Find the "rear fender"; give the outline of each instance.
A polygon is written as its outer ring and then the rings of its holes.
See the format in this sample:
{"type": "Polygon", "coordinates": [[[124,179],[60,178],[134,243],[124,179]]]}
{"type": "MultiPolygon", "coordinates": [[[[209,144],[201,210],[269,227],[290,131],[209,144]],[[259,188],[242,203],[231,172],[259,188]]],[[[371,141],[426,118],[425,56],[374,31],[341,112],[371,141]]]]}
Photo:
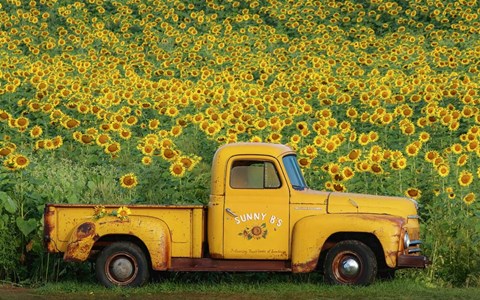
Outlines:
{"type": "Polygon", "coordinates": [[[402,218],[386,215],[358,214],[327,214],[329,215],[311,216],[301,219],[295,224],[292,235],[292,271],[296,273],[310,272],[314,270],[317,266],[320,254],[323,249],[325,244],[329,237],[336,233],[344,232],[359,233],[370,233],[377,237],[382,246],[385,258],[386,264],[393,269],[396,265],[401,233],[404,222],[402,218]]]}
{"type": "Polygon", "coordinates": [[[121,220],[115,217],[105,217],[98,220],[93,220],[85,222],[77,226],[73,231],[70,237],[64,257],[64,261],[84,261],[88,258],[95,243],[104,236],[121,235],[130,235],[139,238],[145,245],[150,254],[152,267],[155,270],[165,270],[169,268],[171,264],[171,238],[169,229],[165,222],[156,218],[145,216],[131,216],[126,220],[121,220]]]}

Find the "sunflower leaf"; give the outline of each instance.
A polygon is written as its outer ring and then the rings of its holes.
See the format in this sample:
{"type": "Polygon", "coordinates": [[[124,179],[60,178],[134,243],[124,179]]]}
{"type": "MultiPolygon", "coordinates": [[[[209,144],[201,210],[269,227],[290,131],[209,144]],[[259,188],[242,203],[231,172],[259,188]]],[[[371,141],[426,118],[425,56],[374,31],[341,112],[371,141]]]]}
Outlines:
{"type": "Polygon", "coordinates": [[[12,214],[16,212],[18,207],[16,202],[6,193],[2,191],[0,191],[0,200],[2,203],[6,211],[12,214]]]}

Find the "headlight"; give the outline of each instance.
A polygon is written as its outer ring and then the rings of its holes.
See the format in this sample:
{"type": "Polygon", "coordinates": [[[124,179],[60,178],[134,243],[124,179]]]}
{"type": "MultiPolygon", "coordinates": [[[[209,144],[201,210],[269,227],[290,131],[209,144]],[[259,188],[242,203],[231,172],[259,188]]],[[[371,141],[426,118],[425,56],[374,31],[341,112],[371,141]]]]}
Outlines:
{"type": "Polygon", "coordinates": [[[409,248],[410,244],[410,239],[408,233],[409,232],[405,232],[404,237],[404,249],[405,249],[409,248]]]}

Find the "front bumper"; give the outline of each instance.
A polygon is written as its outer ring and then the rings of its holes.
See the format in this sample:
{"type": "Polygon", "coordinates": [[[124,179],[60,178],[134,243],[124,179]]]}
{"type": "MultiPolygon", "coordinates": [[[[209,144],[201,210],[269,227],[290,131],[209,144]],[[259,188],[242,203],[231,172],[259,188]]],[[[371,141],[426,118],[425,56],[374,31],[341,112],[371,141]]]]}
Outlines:
{"type": "Polygon", "coordinates": [[[400,268],[424,268],[432,263],[431,262],[426,256],[421,255],[417,256],[409,255],[400,255],[397,260],[397,267],[400,268]]]}

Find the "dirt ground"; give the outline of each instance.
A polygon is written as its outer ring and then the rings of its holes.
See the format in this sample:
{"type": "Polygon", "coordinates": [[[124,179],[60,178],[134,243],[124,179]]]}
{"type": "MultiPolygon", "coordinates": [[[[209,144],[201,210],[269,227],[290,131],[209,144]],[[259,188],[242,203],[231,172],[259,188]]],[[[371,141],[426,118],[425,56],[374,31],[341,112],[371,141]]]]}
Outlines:
{"type": "MultiPolygon", "coordinates": [[[[167,293],[157,294],[135,295],[110,295],[89,293],[87,294],[76,295],[65,293],[51,295],[39,294],[33,289],[17,286],[4,284],[0,284],[0,300],[62,300],[66,299],[70,300],[85,299],[100,299],[104,300],[123,299],[139,299],[144,300],[163,299],[167,300],[186,299],[204,300],[217,299],[225,299],[226,295],[219,293],[204,293],[200,294],[192,293],[167,293]]],[[[254,299],[262,300],[266,300],[265,297],[252,297],[252,295],[240,295],[228,295],[229,300],[256,300],[254,299]]]]}
{"type": "Polygon", "coordinates": [[[42,295],[35,295],[32,291],[31,289],[26,288],[18,286],[10,285],[2,284],[4,285],[0,285],[0,299],[3,300],[18,300],[23,299],[27,300],[38,299],[47,299],[47,297],[42,295]]]}

